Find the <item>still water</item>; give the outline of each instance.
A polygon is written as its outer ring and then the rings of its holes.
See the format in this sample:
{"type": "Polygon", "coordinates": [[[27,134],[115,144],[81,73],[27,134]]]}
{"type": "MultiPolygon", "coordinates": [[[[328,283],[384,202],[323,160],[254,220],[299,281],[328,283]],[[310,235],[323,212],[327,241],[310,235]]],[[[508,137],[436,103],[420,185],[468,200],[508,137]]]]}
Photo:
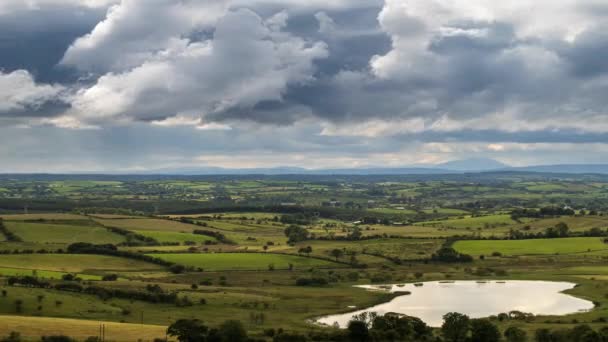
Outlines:
{"type": "Polygon", "coordinates": [[[468,281],[457,281],[455,282],[427,282],[418,284],[390,285],[359,286],[371,290],[377,290],[395,292],[411,292],[410,294],[398,296],[389,302],[354,312],[323,317],[317,320],[317,323],[331,325],[337,322],[341,327],[345,327],[354,315],[364,312],[375,312],[381,315],[391,312],[403,314],[420,318],[429,325],[435,327],[441,326],[443,315],[449,312],[457,312],[466,314],[472,318],[480,318],[516,310],[537,315],[563,315],[592,309],[594,306],[592,302],[561,293],[563,291],[573,288],[576,284],[563,282],[527,281],[507,281],[503,282],[491,281],[484,282],[468,281]]]}

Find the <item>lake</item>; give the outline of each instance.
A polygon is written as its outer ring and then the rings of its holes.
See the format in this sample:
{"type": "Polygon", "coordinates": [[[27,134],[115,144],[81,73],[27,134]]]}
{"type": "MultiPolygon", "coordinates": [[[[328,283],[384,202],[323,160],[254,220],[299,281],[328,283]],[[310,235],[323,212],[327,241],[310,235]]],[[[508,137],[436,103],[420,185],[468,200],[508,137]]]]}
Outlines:
{"type": "Polygon", "coordinates": [[[412,284],[392,285],[371,285],[359,286],[371,290],[397,292],[411,292],[411,294],[398,296],[389,302],[361,310],[344,314],[332,315],[320,318],[316,322],[322,324],[332,325],[336,321],[341,327],[345,327],[354,315],[364,312],[375,312],[381,315],[391,312],[403,314],[420,318],[430,326],[437,327],[441,326],[443,315],[449,312],[457,312],[465,314],[473,318],[480,318],[516,310],[537,315],[562,315],[590,310],[595,306],[592,302],[574,297],[560,292],[573,288],[576,284],[565,282],[530,281],[489,281],[485,282],[467,281],[458,281],[454,282],[427,282],[416,285],[412,284]]]}

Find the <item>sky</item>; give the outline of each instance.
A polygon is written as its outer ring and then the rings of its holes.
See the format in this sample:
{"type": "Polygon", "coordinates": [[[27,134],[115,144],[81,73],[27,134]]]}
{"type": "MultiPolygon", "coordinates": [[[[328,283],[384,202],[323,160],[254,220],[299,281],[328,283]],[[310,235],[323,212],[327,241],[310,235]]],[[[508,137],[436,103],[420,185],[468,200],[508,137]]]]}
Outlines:
{"type": "Polygon", "coordinates": [[[199,167],[258,168],[289,166],[313,168],[392,167],[435,164],[466,158],[492,158],[513,166],[608,162],[608,3],[604,0],[63,0],[1,0],[0,11],[0,172],[53,172],[128,171],[199,167]]]}

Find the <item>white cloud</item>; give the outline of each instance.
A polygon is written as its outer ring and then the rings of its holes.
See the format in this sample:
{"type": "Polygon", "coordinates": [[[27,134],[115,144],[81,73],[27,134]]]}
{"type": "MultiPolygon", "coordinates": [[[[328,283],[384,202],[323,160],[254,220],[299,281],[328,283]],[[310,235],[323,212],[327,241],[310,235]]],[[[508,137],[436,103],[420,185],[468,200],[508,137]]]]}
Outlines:
{"type": "Polygon", "coordinates": [[[288,85],[309,82],[314,69],[313,61],[327,56],[326,44],[318,42],[309,42],[282,31],[276,20],[265,22],[253,12],[248,10],[230,11],[218,21],[213,39],[201,42],[172,38],[170,46],[147,57],[138,65],[129,70],[103,75],[93,86],[80,90],[71,101],[73,109],[67,114],[88,122],[101,122],[105,120],[127,120],[159,121],[184,113],[194,113],[200,117],[234,108],[248,108],[263,100],[279,100],[288,85]]]}
{"type": "Polygon", "coordinates": [[[0,69],[0,117],[2,112],[24,112],[21,114],[28,115],[25,111],[29,110],[34,111],[38,109],[48,102],[58,100],[61,94],[64,90],[63,86],[54,85],[36,84],[31,74],[24,70],[19,70],[8,73],[3,73],[0,69]]]}
{"type": "Polygon", "coordinates": [[[10,13],[15,11],[30,10],[37,10],[54,6],[68,6],[92,8],[104,8],[121,0],[2,0],[0,3],[0,15],[10,13]]]}
{"type": "Polygon", "coordinates": [[[187,0],[183,1],[165,0],[123,0],[121,3],[110,8],[105,19],[96,25],[92,32],[76,40],[65,54],[61,64],[74,66],[81,69],[99,72],[116,71],[124,71],[141,65],[163,51],[169,50],[176,44],[180,43],[182,35],[187,35],[195,29],[202,29],[212,27],[221,16],[225,14],[227,7],[227,1],[207,1],[187,0]]]}

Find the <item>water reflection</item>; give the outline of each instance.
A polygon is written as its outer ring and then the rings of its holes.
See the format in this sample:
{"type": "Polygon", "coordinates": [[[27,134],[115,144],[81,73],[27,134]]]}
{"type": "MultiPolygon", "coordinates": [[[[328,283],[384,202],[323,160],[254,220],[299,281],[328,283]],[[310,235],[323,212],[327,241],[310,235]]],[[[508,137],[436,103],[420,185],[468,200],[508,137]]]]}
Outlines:
{"type": "Polygon", "coordinates": [[[331,325],[337,322],[341,327],[345,327],[352,316],[366,311],[371,312],[376,312],[380,315],[392,312],[418,317],[431,326],[437,327],[442,324],[442,316],[449,312],[457,312],[469,315],[472,318],[486,317],[500,313],[516,310],[537,315],[563,315],[585,310],[590,310],[594,306],[592,302],[561,293],[563,291],[573,288],[576,284],[563,282],[525,281],[491,281],[485,282],[465,281],[455,282],[428,282],[420,284],[361,286],[370,290],[377,290],[407,293],[386,303],[362,310],[345,314],[333,315],[320,318],[316,322],[331,325]]]}

